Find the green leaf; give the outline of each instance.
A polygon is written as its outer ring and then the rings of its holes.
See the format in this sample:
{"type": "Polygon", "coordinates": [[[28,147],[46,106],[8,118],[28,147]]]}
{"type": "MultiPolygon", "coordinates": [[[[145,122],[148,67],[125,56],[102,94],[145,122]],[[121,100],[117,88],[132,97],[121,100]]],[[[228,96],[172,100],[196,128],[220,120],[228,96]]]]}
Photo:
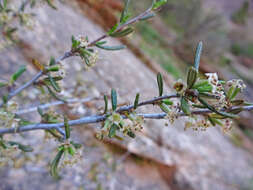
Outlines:
{"type": "Polygon", "coordinates": [[[219,99],[220,97],[214,94],[204,92],[200,92],[199,95],[201,97],[207,98],[210,99],[219,99]]]}
{"type": "Polygon", "coordinates": [[[197,87],[205,86],[209,84],[208,80],[200,80],[196,82],[192,88],[195,89],[199,88],[197,87]]]}
{"type": "Polygon", "coordinates": [[[108,134],[109,138],[113,138],[116,134],[117,129],[119,129],[119,127],[114,123],[113,123],[110,128],[109,131],[109,136],[108,134]]]}
{"type": "Polygon", "coordinates": [[[114,88],[113,90],[112,88],[111,92],[111,96],[112,110],[115,111],[117,107],[117,93],[114,88]]]}
{"type": "Polygon", "coordinates": [[[191,67],[190,67],[188,72],[187,79],[187,86],[190,90],[192,88],[196,81],[197,80],[198,72],[195,68],[191,67]]]}
{"type": "Polygon", "coordinates": [[[160,8],[161,6],[167,3],[167,0],[159,0],[155,2],[152,7],[153,10],[160,8]]]}
{"type": "Polygon", "coordinates": [[[202,41],[201,40],[198,44],[195,55],[194,66],[197,71],[199,70],[200,59],[202,51],[203,45],[202,41]]]}
{"type": "Polygon", "coordinates": [[[205,109],[207,107],[202,105],[196,104],[192,104],[192,106],[196,108],[205,109]]]}
{"type": "Polygon", "coordinates": [[[125,29],[114,33],[110,34],[111,37],[123,37],[128,35],[132,33],[134,30],[132,27],[129,27],[125,29]]]}
{"type": "Polygon", "coordinates": [[[2,99],[5,105],[8,101],[8,95],[4,95],[3,94],[2,99]]]}
{"type": "Polygon", "coordinates": [[[113,46],[104,46],[96,44],[96,48],[97,47],[104,50],[113,51],[121,50],[126,48],[127,47],[123,45],[113,46]]]}
{"type": "Polygon", "coordinates": [[[235,88],[230,98],[230,100],[233,100],[237,95],[240,91],[240,89],[239,88],[235,88]]]}
{"type": "Polygon", "coordinates": [[[100,41],[95,43],[97,44],[95,45],[103,45],[107,43],[107,41],[100,41]]]}
{"type": "Polygon", "coordinates": [[[105,105],[104,114],[106,114],[108,110],[108,98],[105,94],[104,96],[104,101],[105,105]]]}
{"type": "Polygon", "coordinates": [[[59,86],[56,82],[53,77],[50,76],[52,75],[48,75],[49,80],[51,85],[54,89],[56,92],[61,92],[61,90],[59,86]]]}
{"type": "Polygon", "coordinates": [[[52,66],[56,64],[55,58],[51,56],[49,64],[49,66],[52,66]]]}
{"type": "Polygon", "coordinates": [[[52,2],[52,0],[46,0],[47,4],[52,8],[56,10],[57,10],[57,8],[52,2]]]}
{"type": "Polygon", "coordinates": [[[117,23],[108,31],[108,35],[112,35],[116,30],[119,24],[117,23]]]}
{"type": "Polygon", "coordinates": [[[139,97],[140,95],[141,94],[137,93],[135,98],[134,105],[134,109],[137,109],[139,102],[139,97]]]}
{"type": "Polygon", "coordinates": [[[60,149],[62,150],[58,151],[57,155],[55,157],[50,166],[50,172],[51,176],[55,178],[55,179],[59,179],[60,178],[58,172],[58,166],[61,158],[64,152],[64,149],[60,149]]]}
{"type": "Polygon", "coordinates": [[[208,83],[209,84],[201,85],[203,86],[193,87],[193,89],[195,89],[200,93],[212,92],[213,87],[212,86],[212,85],[208,83]]]}
{"type": "Polygon", "coordinates": [[[221,126],[223,125],[218,119],[210,116],[208,116],[208,120],[210,121],[213,126],[217,126],[215,125],[217,124],[221,126]]]}
{"type": "Polygon", "coordinates": [[[0,82],[0,88],[4,87],[8,85],[8,83],[0,82]]]}
{"type": "Polygon", "coordinates": [[[47,88],[50,95],[56,99],[61,101],[66,102],[66,100],[62,98],[55,94],[53,90],[48,86],[46,85],[47,88]]]}
{"type": "Polygon", "coordinates": [[[42,118],[44,116],[43,111],[39,106],[37,109],[37,111],[40,115],[42,118]]]}
{"type": "Polygon", "coordinates": [[[76,143],[72,141],[69,142],[76,148],[74,149],[80,149],[82,146],[82,144],[76,143]]]}
{"type": "Polygon", "coordinates": [[[6,9],[7,8],[7,4],[8,0],[3,0],[3,8],[6,9]]]}
{"type": "Polygon", "coordinates": [[[33,150],[34,149],[30,146],[21,144],[17,142],[11,141],[9,141],[8,144],[10,144],[12,146],[16,145],[18,148],[19,149],[23,151],[24,152],[32,152],[33,150]]]}
{"type": "Polygon", "coordinates": [[[59,66],[52,66],[48,68],[47,67],[47,71],[51,72],[55,72],[59,71],[59,66]]]}
{"type": "Polygon", "coordinates": [[[130,0],[126,0],[123,12],[122,13],[120,19],[120,23],[123,24],[126,22],[129,17],[128,9],[129,7],[130,0]]]}
{"type": "Polygon", "coordinates": [[[189,105],[186,99],[184,98],[186,97],[181,97],[181,108],[183,112],[187,115],[190,115],[191,113],[189,105]]]}
{"type": "Polygon", "coordinates": [[[163,102],[163,103],[167,105],[173,105],[173,102],[169,99],[165,99],[161,101],[163,102]]]}
{"type": "Polygon", "coordinates": [[[160,108],[163,112],[168,113],[171,111],[170,109],[166,104],[162,103],[160,104],[159,105],[160,108]]]}
{"type": "Polygon", "coordinates": [[[226,119],[226,117],[231,118],[236,118],[238,117],[234,114],[226,112],[216,110],[213,106],[209,104],[203,99],[199,97],[198,99],[202,105],[203,104],[205,106],[211,111],[217,114],[225,117],[226,119]]]}
{"type": "Polygon", "coordinates": [[[5,149],[7,149],[7,147],[3,140],[1,138],[0,141],[0,146],[5,149]]]}
{"type": "Polygon", "coordinates": [[[245,110],[241,107],[234,109],[229,111],[229,113],[234,114],[238,114],[243,111],[245,110]]]}
{"type": "Polygon", "coordinates": [[[10,81],[12,85],[26,70],[26,67],[25,66],[21,66],[18,70],[17,72],[16,72],[12,75],[10,81]]]}
{"type": "Polygon", "coordinates": [[[68,153],[72,156],[74,156],[75,152],[75,151],[72,147],[68,147],[68,153]]]}
{"type": "Polygon", "coordinates": [[[81,42],[75,39],[75,38],[72,34],[72,39],[71,37],[72,41],[72,49],[76,49],[80,46],[81,42]]]}
{"type": "Polygon", "coordinates": [[[68,119],[65,115],[64,119],[64,123],[65,131],[66,139],[69,139],[70,137],[70,129],[68,121],[68,119]]]}
{"type": "Polygon", "coordinates": [[[161,73],[158,73],[157,76],[157,81],[159,92],[159,96],[162,96],[163,92],[163,79],[161,73]]]}
{"type": "Polygon", "coordinates": [[[231,100],[232,95],[234,91],[234,86],[231,86],[226,94],[226,95],[229,101],[230,100],[231,100]]]}
{"type": "Polygon", "coordinates": [[[234,100],[230,102],[234,105],[232,106],[237,106],[242,105],[246,102],[243,100],[234,100]]]}
{"type": "Polygon", "coordinates": [[[132,138],[135,138],[136,137],[135,133],[133,133],[130,129],[127,133],[128,136],[132,138]]]}

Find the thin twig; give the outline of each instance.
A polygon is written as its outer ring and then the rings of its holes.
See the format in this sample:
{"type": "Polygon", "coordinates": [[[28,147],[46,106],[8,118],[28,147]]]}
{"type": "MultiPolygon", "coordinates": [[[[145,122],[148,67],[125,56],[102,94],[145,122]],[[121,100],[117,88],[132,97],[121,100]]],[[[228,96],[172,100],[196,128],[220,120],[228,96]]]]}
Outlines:
{"type": "MultiPolygon", "coordinates": [[[[0,129],[0,135],[7,134],[15,133],[19,133],[29,131],[40,130],[44,130],[55,129],[64,127],[64,123],[46,124],[39,123],[37,124],[33,124],[29,125],[21,126],[17,128],[10,128],[0,129]]],[[[71,120],[68,122],[70,126],[80,125],[83,124],[87,124],[98,123],[106,120],[107,116],[105,115],[94,115],[92,116],[88,116],[75,120],[71,120]]],[[[168,115],[165,113],[154,113],[150,114],[136,114],[146,119],[164,119],[168,115]]],[[[207,109],[201,109],[199,110],[191,111],[192,115],[204,115],[213,112],[207,109]]],[[[249,105],[251,106],[236,106],[231,108],[230,111],[241,109],[244,111],[249,111],[253,110],[253,105],[249,105]]],[[[181,117],[186,116],[185,113],[181,112],[177,114],[181,117]]],[[[122,117],[126,118],[125,116],[122,117]]]]}
{"type": "MultiPolygon", "coordinates": [[[[153,99],[142,102],[139,103],[137,107],[139,107],[150,104],[154,104],[160,101],[166,99],[177,98],[180,96],[176,94],[173,95],[166,95],[158,97],[153,98],[153,99]]],[[[134,105],[129,105],[131,106],[124,106],[118,109],[117,112],[121,112],[128,111],[132,110],[134,107],[134,105]]]]}
{"type": "MultiPolygon", "coordinates": [[[[33,84],[42,76],[43,76],[43,71],[41,71],[35,75],[32,79],[17,89],[9,93],[6,100],[8,101],[15,96],[33,84]]],[[[125,23],[121,25],[119,25],[115,32],[121,31],[122,29],[128,25],[134,24],[134,23],[138,21],[142,18],[148,14],[152,11],[152,7],[151,7],[144,12],[137,16],[131,19],[125,23]]],[[[68,51],[64,53],[64,55],[56,59],[56,63],[57,63],[75,55],[75,52],[71,51],[68,51]]],[[[88,48],[89,47],[93,46],[98,42],[110,36],[107,34],[105,34],[93,41],[88,44],[88,48]]],[[[0,104],[0,109],[4,104],[4,102],[3,102],[1,103],[0,104]]]]}

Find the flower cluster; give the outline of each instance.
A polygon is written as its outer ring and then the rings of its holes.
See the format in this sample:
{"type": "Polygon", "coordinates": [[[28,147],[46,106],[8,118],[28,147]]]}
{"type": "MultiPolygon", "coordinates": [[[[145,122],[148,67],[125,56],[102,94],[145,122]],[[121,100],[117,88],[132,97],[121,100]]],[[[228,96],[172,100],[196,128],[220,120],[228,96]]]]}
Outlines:
{"type": "Polygon", "coordinates": [[[244,82],[242,81],[244,80],[238,79],[232,79],[234,80],[230,80],[227,82],[227,86],[231,88],[231,87],[236,88],[238,88],[240,91],[241,93],[246,87],[246,86],[244,82]]]}
{"type": "Polygon", "coordinates": [[[12,101],[9,101],[5,107],[0,109],[0,127],[7,128],[11,128],[9,127],[16,128],[19,126],[20,119],[16,117],[15,112],[18,108],[18,104],[12,101]]]}

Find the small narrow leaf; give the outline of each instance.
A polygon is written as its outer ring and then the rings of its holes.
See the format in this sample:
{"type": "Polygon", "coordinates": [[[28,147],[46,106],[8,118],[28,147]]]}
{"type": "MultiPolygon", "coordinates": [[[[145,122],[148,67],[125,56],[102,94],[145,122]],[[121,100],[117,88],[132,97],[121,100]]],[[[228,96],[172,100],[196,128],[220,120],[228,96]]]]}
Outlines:
{"type": "Polygon", "coordinates": [[[80,46],[81,42],[75,39],[76,38],[72,35],[71,39],[72,41],[72,49],[76,49],[80,46]]]}
{"type": "Polygon", "coordinates": [[[159,105],[159,106],[163,112],[168,113],[171,111],[170,109],[166,104],[162,103],[160,104],[159,105]]]}
{"type": "Polygon", "coordinates": [[[51,56],[49,64],[49,66],[52,66],[56,64],[55,58],[51,56]]]}
{"type": "Polygon", "coordinates": [[[192,88],[195,89],[199,88],[200,87],[205,86],[209,84],[208,80],[200,80],[196,82],[192,88]]]}
{"type": "Polygon", "coordinates": [[[111,92],[111,96],[112,110],[115,111],[117,107],[117,93],[114,88],[113,90],[112,88],[111,92]]]}
{"type": "Polygon", "coordinates": [[[162,100],[163,103],[167,105],[173,105],[173,102],[172,101],[168,99],[166,99],[162,100]]]}
{"type": "Polygon", "coordinates": [[[130,34],[135,30],[131,27],[129,27],[125,29],[121,31],[120,31],[110,34],[111,37],[123,37],[129,35],[130,34]]]}
{"type": "Polygon", "coordinates": [[[119,128],[116,124],[112,124],[109,130],[109,136],[108,134],[109,138],[113,138],[116,134],[117,129],[119,129],[119,128]]]}
{"type": "Polygon", "coordinates": [[[230,102],[234,105],[232,106],[237,106],[242,105],[246,102],[243,100],[234,100],[230,102]]]}
{"type": "Polygon", "coordinates": [[[8,83],[0,82],[0,88],[4,87],[8,85],[8,83]]]}
{"type": "Polygon", "coordinates": [[[106,114],[108,110],[108,98],[105,94],[104,96],[104,104],[105,102],[104,114],[106,114]]]}
{"type": "Polygon", "coordinates": [[[200,91],[199,96],[202,97],[210,99],[219,99],[221,98],[217,95],[211,93],[201,92],[200,91]]]}
{"type": "Polygon", "coordinates": [[[132,138],[135,138],[136,136],[130,129],[127,133],[128,136],[132,138]]]}
{"type": "Polygon", "coordinates": [[[56,99],[61,101],[66,102],[66,100],[62,98],[55,94],[53,90],[48,86],[46,84],[46,86],[48,90],[50,95],[56,99]]]}
{"type": "Polygon", "coordinates": [[[7,4],[8,0],[3,0],[3,8],[6,9],[7,8],[7,4]]]}
{"type": "Polygon", "coordinates": [[[64,123],[65,131],[66,139],[69,139],[70,137],[70,129],[68,121],[68,119],[65,115],[64,119],[64,123]]]}
{"type": "Polygon", "coordinates": [[[230,99],[231,101],[231,98],[235,88],[233,87],[235,86],[231,86],[228,91],[226,95],[229,101],[230,99]]]}
{"type": "Polygon", "coordinates": [[[80,149],[82,146],[82,144],[76,143],[72,141],[69,142],[76,148],[74,149],[80,149]]]}
{"type": "Polygon", "coordinates": [[[212,91],[213,88],[211,84],[207,84],[207,85],[200,86],[195,89],[197,89],[199,93],[203,93],[212,92],[212,91]]]}
{"type": "Polygon", "coordinates": [[[61,92],[61,90],[59,86],[56,82],[53,77],[50,76],[52,75],[48,75],[48,76],[50,83],[56,92],[61,92]]]}
{"type": "Polygon", "coordinates": [[[126,48],[127,47],[123,45],[113,46],[104,46],[96,44],[96,48],[97,47],[104,50],[113,51],[121,50],[126,48]]]}
{"type": "Polygon", "coordinates": [[[126,0],[123,12],[122,13],[120,19],[120,23],[124,24],[127,20],[128,16],[129,18],[128,14],[129,16],[128,11],[130,0],[126,0]]]}
{"type": "Polygon", "coordinates": [[[202,51],[203,44],[201,40],[198,44],[195,55],[194,66],[197,71],[199,70],[200,59],[202,51]]]}
{"type": "Polygon", "coordinates": [[[212,125],[212,126],[216,126],[216,124],[214,120],[214,118],[213,118],[209,116],[208,115],[208,119],[212,125]]]}
{"type": "Polygon", "coordinates": [[[240,89],[239,88],[235,88],[231,96],[230,100],[233,100],[237,95],[240,91],[240,89]]]}
{"type": "Polygon", "coordinates": [[[117,29],[119,24],[118,23],[116,24],[108,31],[108,35],[112,35],[116,30],[117,29]]]}
{"type": "Polygon", "coordinates": [[[100,41],[95,43],[97,44],[95,45],[103,45],[107,43],[107,41],[100,41]]]}
{"type": "Polygon", "coordinates": [[[52,0],[46,0],[47,4],[52,8],[56,10],[57,10],[57,8],[52,2],[52,0]]]}
{"type": "Polygon", "coordinates": [[[197,79],[198,72],[195,68],[191,67],[190,67],[188,72],[187,79],[187,86],[190,90],[192,88],[195,83],[197,79]]]}
{"type": "Polygon", "coordinates": [[[9,141],[8,144],[10,144],[12,146],[16,145],[18,148],[19,149],[23,151],[24,152],[32,152],[33,150],[34,149],[30,146],[21,144],[17,142],[9,141]]]}
{"type": "Polygon", "coordinates": [[[51,176],[55,178],[55,179],[59,179],[58,168],[59,163],[62,156],[64,152],[64,150],[62,149],[60,150],[59,150],[56,156],[52,162],[50,166],[50,172],[51,176]]]}
{"type": "Polygon", "coordinates": [[[43,110],[39,107],[38,106],[37,111],[40,115],[42,118],[44,114],[43,115],[43,110]]]}
{"type": "Polygon", "coordinates": [[[51,72],[55,72],[59,71],[59,66],[52,66],[48,68],[47,67],[47,71],[51,72]]]}
{"type": "Polygon", "coordinates": [[[68,153],[72,156],[74,156],[75,152],[75,151],[72,147],[68,147],[68,153]]]}
{"type": "Polygon", "coordinates": [[[167,0],[159,0],[157,1],[153,4],[152,9],[158,9],[159,8],[166,3],[167,3],[167,0]]]}
{"type": "Polygon", "coordinates": [[[161,73],[158,73],[157,76],[157,80],[159,92],[159,96],[162,96],[163,92],[163,79],[161,73]]]}
{"type": "Polygon", "coordinates": [[[226,117],[231,118],[236,118],[238,117],[234,114],[221,111],[216,110],[213,106],[209,104],[203,99],[199,97],[198,99],[202,105],[203,104],[205,106],[211,111],[217,114],[225,117],[226,119],[226,117]]]}
{"type": "Polygon", "coordinates": [[[181,108],[183,112],[187,115],[190,115],[191,113],[189,105],[187,101],[184,97],[181,97],[181,108]]]}
{"type": "Polygon", "coordinates": [[[137,109],[139,102],[139,97],[140,95],[141,94],[137,93],[135,98],[134,105],[134,109],[137,109]]]}
{"type": "Polygon", "coordinates": [[[17,72],[16,72],[12,75],[10,81],[12,85],[26,70],[26,67],[25,66],[21,66],[18,70],[17,72]]]}

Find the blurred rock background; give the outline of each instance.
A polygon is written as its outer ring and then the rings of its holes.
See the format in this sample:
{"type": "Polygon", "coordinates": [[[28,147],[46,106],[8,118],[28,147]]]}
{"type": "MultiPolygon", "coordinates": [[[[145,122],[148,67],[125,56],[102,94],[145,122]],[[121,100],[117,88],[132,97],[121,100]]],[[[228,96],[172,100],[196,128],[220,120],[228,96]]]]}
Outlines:
{"type": "MultiPolygon", "coordinates": [[[[219,128],[211,128],[206,131],[184,131],[183,121],[179,120],[172,126],[164,126],[165,121],[146,121],[143,132],[138,134],[136,139],[127,139],[123,141],[107,140],[100,142],[94,138],[95,131],[99,128],[99,124],[75,127],[72,133],[73,138],[83,144],[83,158],[71,168],[66,168],[61,171],[62,179],[56,182],[49,176],[48,167],[55,154],[56,142],[51,139],[45,139],[43,131],[30,132],[20,137],[15,135],[16,139],[37,148],[34,152],[19,157],[12,162],[0,168],[1,181],[0,190],[55,189],[98,189],[121,189],[125,190],[132,189],[140,190],[145,189],[156,190],[160,189],[185,190],[225,190],[238,189],[253,190],[253,148],[252,144],[253,136],[252,113],[243,113],[242,117],[228,134],[223,134],[219,128]]],[[[116,52],[107,52],[101,51],[99,61],[95,67],[87,71],[80,59],[72,58],[64,62],[67,73],[64,86],[66,90],[73,93],[79,98],[98,96],[109,93],[111,88],[115,88],[119,91],[120,103],[131,103],[137,92],[141,92],[143,100],[157,95],[156,78],[156,73],[160,71],[164,74],[167,86],[166,92],[170,94],[173,81],[183,76],[187,68],[193,61],[194,50],[198,41],[204,41],[204,50],[200,68],[204,72],[217,72],[223,79],[242,78],[248,84],[248,89],[245,95],[249,101],[253,102],[252,89],[253,45],[252,37],[253,27],[252,11],[253,5],[252,1],[234,0],[169,0],[167,4],[152,21],[136,24],[137,32],[130,37],[118,40],[109,40],[111,44],[123,43],[129,46],[127,50],[116,52]],[[73,91],[73,86],[84,85],[73,91]]],[[[95,39],[116,23],[123,6],[123,2],[119,0],[75,0],[56,3],[58,11],[45,6],[36,8],[32,11],[36,13],[36,24],[32,31],[22,30],[17,31],[21,43],[0,52],[0,69],[1,79],[8,78],[20,65],[27,64],[29,72],[23,80],[27,80],[37,72],[30,64],[32,58],[38,58],[42,63],[48,61],[51,56],[59,57],[71,46],[71,35],[87,35],[91,39],[95,39]]],[[[36,91],[27,90],[15,101],[23,101],[21,107],[36,105],[38,95],[36,91]]],[[[79,104],[83,116],[97,113],[96,109],[102,109],[103,101],[79,104]]],[[[134,15],[143,10],[150,5],[150,1],[146,0],[132,1],[131,11],[134,15]]],[[[61,106],[59,111],[67,113],[73,118],[80,116],[69,111],[69,107],[61,106]]],[[[151,106],[143,110],[150,113],[155,108],[151,106]]],[[[35,112],[32,118],[39,121],[39,116],[35,112]]]]}

